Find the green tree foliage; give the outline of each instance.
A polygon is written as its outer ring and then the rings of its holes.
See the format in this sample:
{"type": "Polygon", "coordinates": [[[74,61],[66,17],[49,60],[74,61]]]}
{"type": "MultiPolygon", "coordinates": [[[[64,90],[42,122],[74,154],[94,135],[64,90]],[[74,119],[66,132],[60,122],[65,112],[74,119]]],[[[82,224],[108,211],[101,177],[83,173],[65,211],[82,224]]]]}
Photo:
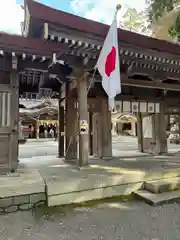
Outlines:
{"type": "Polygon", "coordinates": [[[164,13],[173,11],[176,6],[178,6],[179,3],[180,5],[180,0],[146,0],[146,1],[149,6],[148,13],[149,13],[149,17],[151,21],[156,20],[160,17],[161,17],[165,14],[164,13]]]}
{"type": "Polygon", "coordinates": [[[169,25],[168,23],[165,27],[167,26],[167,34],[169,34],[172,38],[178,40],[176,41],[180,41],[180,14],[179,10],[180,4],[180,0],[147,0],[147,2],[149,5],[148,10],[147,8],[149,19],[153,25],[158,25],[159,18],[160,19],[167,19],[169,15],[173,20],[173,21],[169,27],[169,25]]]}
{"type": "Polygon", "coordinates": [[[136,12],[138,11],[134,8],[128,8],[124,15],[123,16],[123,28],[127,30],[133,31],[141,33],[141,32],[145,32],[146,28],[146,17],[143,12],[136,12]]]}
{"type": "Polygon", "coordinates": [[[170,27],[168,30],[169,34],[175,39],[179,42],[180,42],[180,13],[178,13],[178,15],[175,21],[170,27]]]}
{"type": "Polygon", "coordinates": [[[178,12],[170,11],[172,12],[166,13],[162,16],[164,17],[160,17],[150,25],[152,32],[152,36],[153,36],[159,39],[163,39],[168,41],[172,41],[177,39],[176,38],[173,34],[173,37],[170,35],[169,30],[175,22],[178,15],[178,12]]]}

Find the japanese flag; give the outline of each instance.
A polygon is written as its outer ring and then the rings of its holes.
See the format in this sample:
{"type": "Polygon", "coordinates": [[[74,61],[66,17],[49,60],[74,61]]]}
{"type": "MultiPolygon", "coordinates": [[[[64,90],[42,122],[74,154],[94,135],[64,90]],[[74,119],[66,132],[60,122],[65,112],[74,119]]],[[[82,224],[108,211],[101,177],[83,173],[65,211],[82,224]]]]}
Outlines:
{"type": "Polygon", "coordinates": [[[121,93],[121,89],[120,70],[119,54],[118,41],[117,28],[117,24],[116,15],[115,17],[107,35],[96,65],[96,67],[101,75],[102,77],[102,85],[109,98],[109,106],[111,110],[114,109],[114,99],[117,94],[121,93]]]}

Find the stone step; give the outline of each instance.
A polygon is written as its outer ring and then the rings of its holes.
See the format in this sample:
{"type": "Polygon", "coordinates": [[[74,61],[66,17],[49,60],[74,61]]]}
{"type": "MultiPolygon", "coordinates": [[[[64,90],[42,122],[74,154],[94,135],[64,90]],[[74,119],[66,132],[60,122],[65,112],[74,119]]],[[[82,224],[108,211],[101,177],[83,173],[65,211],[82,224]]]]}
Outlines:
{"type": "Polygon", "coordinates": [[[136,197],[143,200],[151,205],[155,206],[167,203],[170,203],[175,202],[179,200],[180,202],[180,190],[178,190],[171,192],[166,192],[159,194],[155,194],[150,192],[146,190],[137,190],[139,191],[134,191],[133,193],[135,196],[136,197]]]}
{"type": "Polygon", "coordinates": [[[173,178],[169,178],[158,180],[151,181],[145,182],[144,187],[144,189],[152,193],[157,193],[155,194],[167,192],[175,190],[180,189],[180,177],[175,177],[173,178]]]}

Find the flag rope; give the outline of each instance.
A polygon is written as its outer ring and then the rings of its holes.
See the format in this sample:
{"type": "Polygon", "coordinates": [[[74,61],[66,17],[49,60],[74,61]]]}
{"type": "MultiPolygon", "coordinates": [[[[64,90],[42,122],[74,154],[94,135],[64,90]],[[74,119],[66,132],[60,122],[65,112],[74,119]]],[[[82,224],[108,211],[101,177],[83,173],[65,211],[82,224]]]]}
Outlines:
{"type": "MultiPolygon", "coordinates": [[[[77,125],[79,121],[79,115],[78,113],[77,118],[75,124],[73,133],[70,139],[66,150],[65,155],[66,156],[69,151],[70,146],[72,142],[74,135],[75,134],[77,125]]],[[[95,75],[97,71],[97,68],[95,68],[90,81],[87,91],[87,96],[88,98],[88,94],[91,88],[91,87],[95,80],[95,75]]],[[[80,135],[80,131],[79,131],[76,136],[76,137],[80,135]]]]}

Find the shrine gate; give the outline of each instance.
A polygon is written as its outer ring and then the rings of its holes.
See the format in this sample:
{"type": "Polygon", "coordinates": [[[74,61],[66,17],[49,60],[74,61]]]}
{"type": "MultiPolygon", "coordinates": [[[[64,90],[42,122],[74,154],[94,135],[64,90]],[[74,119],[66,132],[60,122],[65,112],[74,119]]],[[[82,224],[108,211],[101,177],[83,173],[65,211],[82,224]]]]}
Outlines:
{"type": "MultiPolygon", "coordinates": [[[[22,32],[22,36],[9,35],[4,33],[0,34],[0,136],[0,173],[4,174],[10,171],[16,171],[18,164],[18,126],[19,116],[18,112],[19,102],[19,95],[30,92],[36,95],[40,89],[51,89],[56,93],[54,97],[59,99],[59,157],[64,157],[68,161],[78,159],[78,166],[88,165],[88,155],[95,155],[101,158],[107,158],[112,157],[111,114],[108,109],[108,99],[101,85],[101,78],[98,73],[94,74],[94,68],[108,30],[108,26],[48,7],[32,0],[25,0],[24,6],[25,18],[22,32]],[[81,125],[82,121],[86,123],[83,130],[81,125]]],[[[179,95],[180,87],[179,67],[180,63],[180,46],[177,44],[159,40],[120,29],[118,32],[119,36],[119,47],[122,93],[116,97],[116,111],[129,111],[137,114],[138,122],[138,143],[139,151],[159,154],[167,153],[166,124],[166,115],[173,113],[180,114],[179,107],[180,99],[179,95]]]]}

